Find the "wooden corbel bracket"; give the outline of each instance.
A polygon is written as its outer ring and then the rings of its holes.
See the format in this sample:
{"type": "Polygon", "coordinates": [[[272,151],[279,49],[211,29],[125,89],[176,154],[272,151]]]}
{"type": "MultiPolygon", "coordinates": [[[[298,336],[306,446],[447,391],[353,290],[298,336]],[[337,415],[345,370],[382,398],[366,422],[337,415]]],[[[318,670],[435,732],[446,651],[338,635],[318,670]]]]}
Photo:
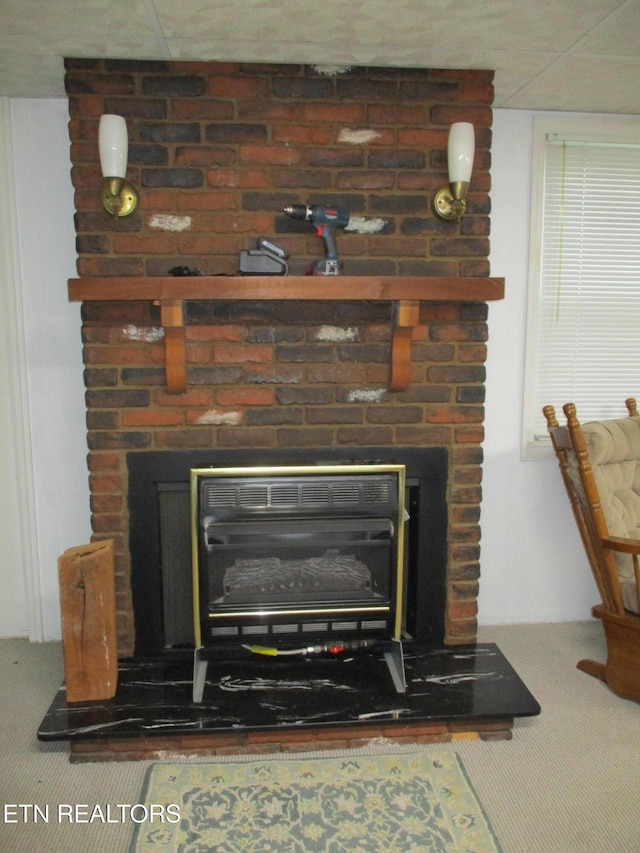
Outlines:
{"type": "Polygon", "coordinates": [[[420,300],[400,300],[393,303],[390,390],[395,391],[405,390],[409,386],[411,378],[411,344],[414,328],[420,323],[420,300]]]}
{"type": "Polygon", "coordinates": [[[156,304],[160,304],[161,314],[161,324],[164,330],[167,386],[168,393],[180,394],[187,391],[186,359],[185,313],[183,300],[157,300],[156,304]]]}

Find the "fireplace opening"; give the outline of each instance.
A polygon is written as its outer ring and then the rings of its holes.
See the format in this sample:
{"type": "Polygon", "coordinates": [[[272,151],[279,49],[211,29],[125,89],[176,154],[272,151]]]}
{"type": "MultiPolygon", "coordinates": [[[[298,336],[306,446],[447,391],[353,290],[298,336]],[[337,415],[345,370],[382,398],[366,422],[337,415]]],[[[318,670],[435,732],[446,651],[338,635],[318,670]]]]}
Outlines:
{"type": "Polygon", "coordinates": [[[128,454],[131,578],[137,657],[162,657],[215,640],[246,638],[290,641],[328,636],[385,637],[440,643],[444,640],[446,594],[448,453],[445,448],[335,448],[319,450],[148,451],[128,454]],[[277,479],[281,490],[265,511],[264,490],[274,486],[263,478],[242,495],[240,508],[213,506],[214,502],[232,499],[211,496],[212,472],[233,470],[224,487],[233,491],[249,483],[237,471],[266,468],[298,470],[293,486],[311,502],[293,508],[282,490],[285,480],[277,479]],[[330,481],[339,471],[346,492],[334,499],[330,481]],[[198,509],[192,517],[192,476],[205,498],[195,500],[198,509]],[[264,583],[264,556],[269,550],[268,581],[264,583]]]}
{"type": "Polygon", "coordinates": [[[266,468],[198,469],[191,471],[194,557],[194,628],[198,647],[227,639],[262,639],[272,642],[312,642],[334,637],[401,639],[403,608],[405,466],[363,465],[318,466],[266,468]]]}

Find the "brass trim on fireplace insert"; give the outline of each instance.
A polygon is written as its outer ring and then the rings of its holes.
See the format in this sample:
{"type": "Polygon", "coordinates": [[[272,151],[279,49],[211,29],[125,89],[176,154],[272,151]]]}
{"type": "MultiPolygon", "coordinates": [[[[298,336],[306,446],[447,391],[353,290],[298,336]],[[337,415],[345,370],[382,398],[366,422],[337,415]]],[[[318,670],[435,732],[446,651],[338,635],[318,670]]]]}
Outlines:
{"type": "Polygon", "coordinates": [[[295,609],[284,608],[276,610],[262,610],[240,611],[234,610],[232,614],[210,614],[208,618],[211,620],[224,619],[247,616],[256,616],[260,617],[275,616],[295,616],[324,615],[356,613],[387,613],[392,609],[388,606],[352,606],[345,608],[330,607],[322,608],[307,607],[295,609]]]}
{"type": "MultiPolygon", "coordinates": [[[[376,463],[353,464],[292,465],[194,468],[190,470],[191,486],[192,560],[192,587],[195,593],[199,588],[198,561],[198,482],[201,477],[241,477],[352,474],[383,473],[395,473],[398,477],[398,507],[397,562],[395,597],[394,640],[401,640],[404,602],[404,545],[406,468],[404,464],[376,463]]],[[[346,612],[389,612],[389,607],[372,606],[364,608],[327,608],[319,609],[311,607],[298,610],[281,609],[279,615],[339,614],[346,612]]],[[[196,649],[202,645],[201,619],[199,595],[193,594],[193,614],[196,649]]],[[[271,615],[271,611],[264,611],[264,615],[271,615]]],[[[256,610],[249,615],[259,615],[256,610]]]]}

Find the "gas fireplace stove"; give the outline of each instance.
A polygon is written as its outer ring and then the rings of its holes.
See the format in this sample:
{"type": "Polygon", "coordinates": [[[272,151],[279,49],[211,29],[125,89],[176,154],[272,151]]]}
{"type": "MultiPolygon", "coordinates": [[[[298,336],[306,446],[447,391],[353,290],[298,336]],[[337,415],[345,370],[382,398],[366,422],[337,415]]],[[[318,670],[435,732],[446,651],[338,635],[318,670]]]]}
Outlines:
{"type": "Polygon", "coordinates": [[[195,651],[193,700],[199,702],[202,698],[208,660],[236,644],[259,654],[300,655],[358,649],[383,644],[388,667],[398,693],[406,690],[401,640],[404,609],[406,512],[405,507],[405,466],[392,464],[342,464],[338,465],[213,468],[191,469],[191,501],[195,651]]]}

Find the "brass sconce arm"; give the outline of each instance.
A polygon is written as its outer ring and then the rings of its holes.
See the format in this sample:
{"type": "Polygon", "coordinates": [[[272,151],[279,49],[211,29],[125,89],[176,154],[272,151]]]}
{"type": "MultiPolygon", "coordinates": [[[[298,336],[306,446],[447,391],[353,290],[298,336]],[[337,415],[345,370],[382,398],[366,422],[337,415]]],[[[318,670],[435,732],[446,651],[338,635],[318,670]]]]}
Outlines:
{"type": "Polygon", "coordinates": [[[126,216],[132,213],[135,209],[137,205],[137,195],[135,190],[131,184],[121,178],[113,177],[104,177],[102,201],[105,209],[109,214],[116,216],[126,216]]]}

